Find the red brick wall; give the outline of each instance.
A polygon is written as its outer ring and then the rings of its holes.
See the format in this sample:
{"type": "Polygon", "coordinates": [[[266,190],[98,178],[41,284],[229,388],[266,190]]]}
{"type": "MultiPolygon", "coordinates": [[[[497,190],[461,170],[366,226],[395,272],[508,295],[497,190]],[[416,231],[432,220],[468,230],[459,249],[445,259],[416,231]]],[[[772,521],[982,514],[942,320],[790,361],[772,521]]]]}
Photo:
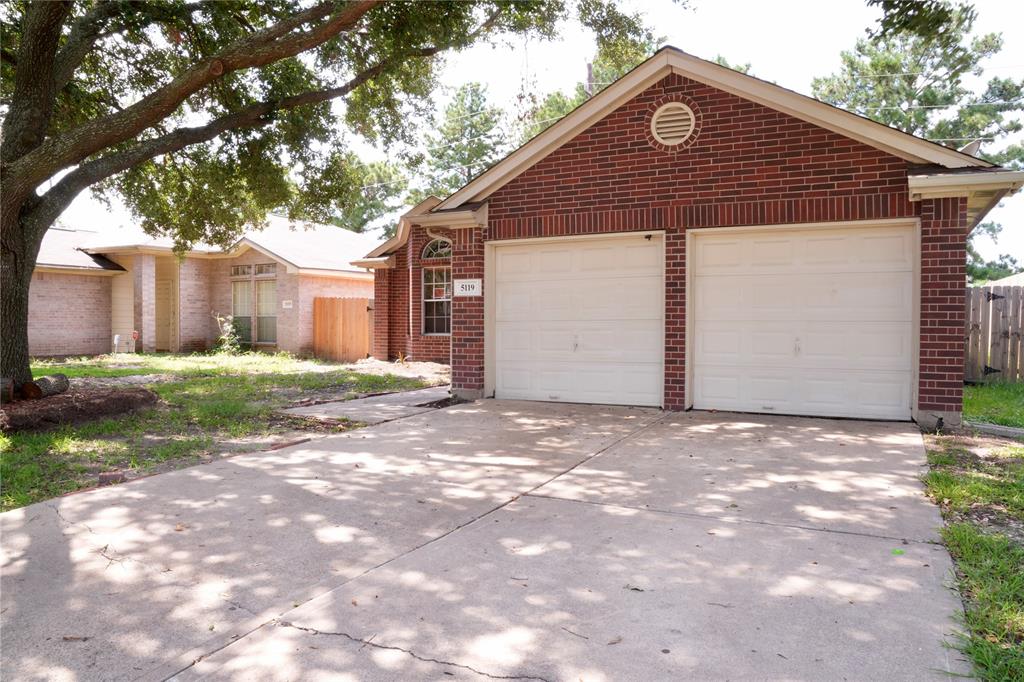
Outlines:
{"type": "Polygon", "coordinates": [[[29,351],[32,356],[90,355],[106,353],[112,351],[111,318],[111,278],[106,276],[35,272],[30,282],[28,333],[29,351]]]}
{"type": "Polygon", "coordinates": [[[927,200],[921,202],[921,305],[920,324],[919,407],[922,413],[961,413],[964,372],[964,341],[965,317],[964,294],[966,280],[965,251],[966,199],[949,199],[927,200]]]}
{"type": "MultiPolygon", "coordinates": [[[[685,232],[687,228],[801,223],[923,216],[922,335],[927,335],[929,355],[921,355],[921,404],[959,411],[954,366],[961,362],[962,333],[957,316],[962,314],[964,212],[909,202],[907,190],[907,161],[771,109],[674,74],[657,83],[548,156],[490,197],[488,226],[483,230],[459,231],[453,258],[455,277],[482,277],[484,241],[657,229],[666,231],[666,282],[665,407],[675,410],[685,406],[685,232]],[[650,143],[649,122],[656,108],[668,100],[684,101],[695,111],[700,131],[684,149],[670,151],[650,143]],[[958,309],[951,308],[954,288],[958,309]]],[[[454,308],[453,387],[470,392],[483,390],[483,299],[456,300],[454,308]]],[[[389,273],[390,352],[396,349],[396,321],[405,311],[396,310],[407,304],[408,248],[399,254],[399,268],[389,273]]]]}
{"type": "Polygon", "coordinates": [[[391,316],[390,269],[379,269],[374,271],[374,327],[372,356],[380,360],[390,360],[390,330],[391,316]]]}
{"type": "MultiPolygon", "coordinates": [[[[393,359],[401,354],[412,360],[449,363],[452,338],[450,335],[424,335],[422,313],[422,272],[424,265],[421,259],[423,249],[432,239],[423,228],[412,228],[408,242],[396,252],[396,264],[394,268],[376,271],[375,327],[374,356],[380,359],[393,359]],[[408,314],[412,301],[412,315],[408,314]]],[[[445,265],[444,261],[431,261],[427,266],[445,265]]]]}

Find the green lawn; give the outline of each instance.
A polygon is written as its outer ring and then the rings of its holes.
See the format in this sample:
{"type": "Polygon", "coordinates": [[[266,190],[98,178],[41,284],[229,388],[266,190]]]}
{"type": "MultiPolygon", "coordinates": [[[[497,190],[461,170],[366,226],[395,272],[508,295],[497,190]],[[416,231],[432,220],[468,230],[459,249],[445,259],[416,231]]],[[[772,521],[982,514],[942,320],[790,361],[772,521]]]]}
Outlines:
{"type": "Polygon", "coordinates": [[[316,361],[299,360],[283,354],[203,355],[121,355],[57,363],[43,362],[33,365],[35,375],[58,372],[74,377],[110,377],[146,374],[168,374],[174,379],[149,385],[166,404],[130,415],[42,432],[0,435],[0,510],[12,509],[96,484],[98,473],[122,469],[134,474],[188,465],[230,448],[245,449],[246,441],[311,427],[310,421],[274,415],[274,410],[304,396],[306,391],[329,391],[348,396],[422,387],[421,381],[389,375],[363,374],[316,361]]]}
{"type": "Polygon", "coordinates": [[[1009,440],[977,439],[965,436],[930,436],[926,437],[930,470],[924,479],[929,493],[940,506],[948,525],[943,529],[942,536],[956,563],[958,588],[965,601],[964,634],[959,646],[974,662],[977,675],[984,680],[1024,680],[1024,515],[1024,444],[1009,440]]]}
{"type": "Polygon", "coordinates": [[[1024,428],[1024,383],[994,383],[974,386],[970,385],[964,387],[963,410],[964,418],[971,421],[983,422],[1014,427],[1024,428]]]}

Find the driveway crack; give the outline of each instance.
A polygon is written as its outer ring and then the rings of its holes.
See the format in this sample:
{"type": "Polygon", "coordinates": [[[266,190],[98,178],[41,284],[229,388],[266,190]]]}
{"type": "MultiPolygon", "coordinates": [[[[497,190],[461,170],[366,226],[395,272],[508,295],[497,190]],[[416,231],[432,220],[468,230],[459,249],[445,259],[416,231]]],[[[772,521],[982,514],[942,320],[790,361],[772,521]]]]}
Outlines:
{"type": "Polygon", "coordinates": [[[420,655],[411,650],[396,646],[380,644],[373,641],[374,637],[367,639],[354,636],[347,633],[323,631],[313,628],[300,626],[288,621],[278,621],[277,625],[302,631],[317,636],[334,636],[341,637],[355,643],[361,644],[360,648],[369,647],[382,650],[399,651],[421,662],[432,663],[466,670],[478,675],[491,679],[504,680],[534,680],[540,682],[553,682],[547,678],[534,675],[494,675],[467,665],[420,655]]]}

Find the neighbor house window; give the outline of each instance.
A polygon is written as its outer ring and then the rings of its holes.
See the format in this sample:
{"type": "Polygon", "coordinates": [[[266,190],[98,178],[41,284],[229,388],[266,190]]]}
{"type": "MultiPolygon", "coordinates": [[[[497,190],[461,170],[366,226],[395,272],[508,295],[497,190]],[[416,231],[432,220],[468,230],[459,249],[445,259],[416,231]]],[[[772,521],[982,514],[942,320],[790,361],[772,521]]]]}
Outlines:
{"type": "Polygon", "coordinates": [[[232,280],[232,314],[235,328],[242,343],[252,343],[252,288],[250,279],[232,280]]]}
{"type": "Polygon", "coordinates": [[[451,268],[446,265],[433,265],[430,261],[444,262],[451,258],[451,242],[441,239],[434,239],[425,246],[420,256],[425,263],[422,273],[423,327],[423,335],[450,335],[451,323],[451,297],[452,293],[451,268]]]}
{"type": "Polygon", "coordinates": [[[277,319],[276,264],[272,263],[236,265],[230,267],[232,294],[232,314],[241,343],[277,344],[277,319]]]}
{"type": "Polygon", "coordinates": [[[276,292],[276,280],[271,279],[256,281],[257,303],[257,343],[277,343],[276,322],[277,297],[276,292]]]}

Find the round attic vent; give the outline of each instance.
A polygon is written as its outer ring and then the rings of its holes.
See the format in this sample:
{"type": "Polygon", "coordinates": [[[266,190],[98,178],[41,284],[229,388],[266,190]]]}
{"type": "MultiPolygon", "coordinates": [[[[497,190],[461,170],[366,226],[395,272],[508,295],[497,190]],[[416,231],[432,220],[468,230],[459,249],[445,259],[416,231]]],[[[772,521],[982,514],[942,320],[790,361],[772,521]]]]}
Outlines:
{"type": "Polygon", "coordinates": [[[667,146],[673,146],[681,144],[693,133],[695,118],[692,110],[684,104],[679,102],[670,102],[660,107],[654,114],[651,120],[651,128],[654,138],[659,142],[667,146]]]}

